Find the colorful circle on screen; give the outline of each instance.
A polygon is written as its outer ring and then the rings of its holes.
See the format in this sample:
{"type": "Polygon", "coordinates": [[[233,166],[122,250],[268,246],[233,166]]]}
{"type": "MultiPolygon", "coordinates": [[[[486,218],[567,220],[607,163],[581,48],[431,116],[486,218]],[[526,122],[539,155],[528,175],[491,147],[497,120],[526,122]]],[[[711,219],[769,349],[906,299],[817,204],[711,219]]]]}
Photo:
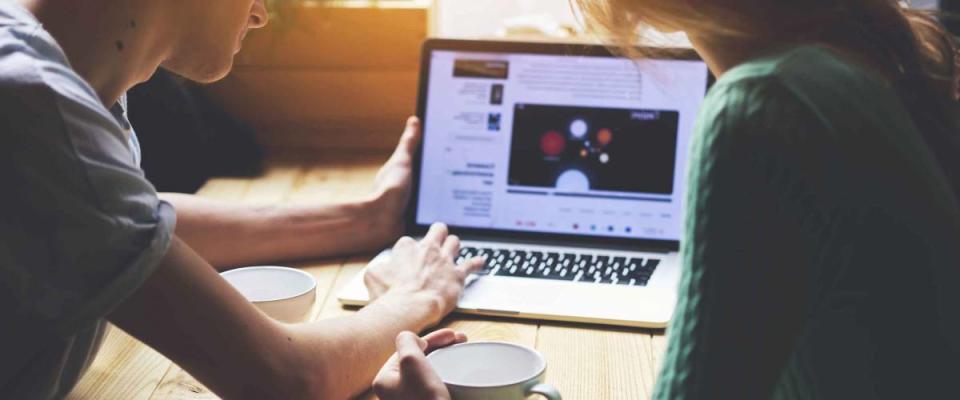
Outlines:
{"type": "Polygon", "coordinates": [[[557,190],[569,192],[585,192],[590,190],[590,182],[588,177],[581,171],[574,169],[570,169],[561,173],[558,177],[556,181],[555,187],[557,190]]]}
{"type": "Polygon", "coordinates": [[[571,134],[574,138],[581,139],[585,137],[588,131],[589,127],[586,121],[582,119],[574,119],[571,123],[569,128],[571,134]]]}
{"type": "Polygon", "coordinates": [[[610,158],[608,154],[606,153],[602,153],[599,157],[599,161],[604,164],[607,164],[610,160],[610,158]]]}
{"type": "Polygon", "coordinates": [[[607,128],[601,128],[597,133],[597,140],[601,146],[607,146],[611,142],[613,138],[613,134],[611,130],[607,128]]]}
{"type": "Polygon", "coordinates": [[[559,133],[555,131],[547,131],[541,138],[540,143],[541,149],[544,155],[554,157],[559,156],[564,151],[566,144],[566,139],[559,133]]]}

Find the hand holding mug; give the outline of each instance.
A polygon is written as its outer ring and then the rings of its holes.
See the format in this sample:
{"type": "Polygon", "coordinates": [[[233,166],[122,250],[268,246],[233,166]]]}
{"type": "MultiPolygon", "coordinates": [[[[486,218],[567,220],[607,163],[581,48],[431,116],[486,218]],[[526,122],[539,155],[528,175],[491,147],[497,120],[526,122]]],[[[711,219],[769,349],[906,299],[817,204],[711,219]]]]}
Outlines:
{"type": "Polygon", "coordinates": [[[481,342],[465,343],[467,337],[449,330],[440,330],[421,339],[409,332],[401,333],[396,340],[397,352],[381,370],[374,382],[374,391],[382,400],[403,399],[503,400],[522,400],[534,395],[540,395],[550,400],[561,400],[561,396],[555,387],[543,382],[546,371],[546,361],[536,350],[515,344],[500,342],[481,342]]]}
{"type": "Polygon", "coordinates": [[[442,329],[420,338],[411,332],[402,332],[397,336],[396,341],[397,352],[386,363],[375,378],[373,385],[374,392],[382,400],[405,399],[428,399],[433,400],[450,399],[450,395],[441,379],[433,370],[427,361],[425,354],[442,347],[467,341],[466,335],[447,329],[442,329]]]}

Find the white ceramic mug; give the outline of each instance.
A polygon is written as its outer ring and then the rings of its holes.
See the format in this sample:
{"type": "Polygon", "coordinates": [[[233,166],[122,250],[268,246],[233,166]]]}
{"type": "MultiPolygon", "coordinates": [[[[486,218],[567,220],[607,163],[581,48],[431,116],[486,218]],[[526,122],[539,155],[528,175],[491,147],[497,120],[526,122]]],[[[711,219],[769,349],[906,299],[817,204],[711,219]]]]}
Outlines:
{"type": "Polygon", "coordinates": [[[561,400],[560,393],[551,385],[542,382],[546,371],[546,361],[536,350],[515,344],[500,342],[468,342],[436,350],[427,356],[428,361],[444,382],[454,400],[521,400],[537,394],[551,400],[561,400]]]}
{"type": "Polygon", "coordinates": [[[279,321],[289,323],[297,323],[306,321],[316,299],[316,281],[312,275],[298,269],[276,266],[256,266],[235,269],[223,272],[220,275],[226,280],[246,298],[267,315],[279,321]]]}

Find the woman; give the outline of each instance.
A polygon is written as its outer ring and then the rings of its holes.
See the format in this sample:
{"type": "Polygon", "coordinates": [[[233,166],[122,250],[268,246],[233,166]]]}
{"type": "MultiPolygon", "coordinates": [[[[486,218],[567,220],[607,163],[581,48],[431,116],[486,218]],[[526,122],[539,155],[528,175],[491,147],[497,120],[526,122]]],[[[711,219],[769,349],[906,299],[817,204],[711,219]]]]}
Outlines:
{"type": "MultiPolygon", "coordinates": [[[[927,398],[956,397],[960,332],[960,214],[957,203],[960,180],[957,50],[953,39],[931,18],[903,8],[896,0],[823,0],[796,2],[770,0],[578,0],[589,23],[627,46],[642,28],[685,33],[719,79],[703,105],[692,150],[680,301],[669,334],[668,352],[655,391],[655,398],[927,398]]],[[[428,369],[415,369],[424,345],[410,335],[400,335],[397,348],[413,371],[404,375],[396,363],[386,366],[374,386],[386,397],[422,387],[408,382],[432,382],[435,398],[447,395],[428,369]]]]}

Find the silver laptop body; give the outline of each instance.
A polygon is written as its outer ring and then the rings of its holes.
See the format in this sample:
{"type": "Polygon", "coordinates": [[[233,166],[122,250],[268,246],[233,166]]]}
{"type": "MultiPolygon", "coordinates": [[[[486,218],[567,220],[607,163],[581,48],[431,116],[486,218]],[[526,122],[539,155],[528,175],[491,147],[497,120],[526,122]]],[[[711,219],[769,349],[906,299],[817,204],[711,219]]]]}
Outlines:
{"type": "MultiPolygon", "coordinates": [[[[483,255],[489,261],[482,272],[471,277],[455,312],[472,314],[656,328],[665,327],[674,313],[680,269],[679,251],[686,191],[686,162],[694,120],[712,79],[705,64],[690,50],[671,50],[638,62],[618,58],[601,46],[431,39],[423,47],[418,112],[425,133],[414,167],[413,193],[408,213],[408,236],[421,237],[432,222],[445,222],[462,240],[460,259],[483,255]]],[[[361,306],[370,301],[360,273],[337,295],[341,304],[361,306]]],[[[376,257],[389,257],[388,249],[376,257]]]]}

